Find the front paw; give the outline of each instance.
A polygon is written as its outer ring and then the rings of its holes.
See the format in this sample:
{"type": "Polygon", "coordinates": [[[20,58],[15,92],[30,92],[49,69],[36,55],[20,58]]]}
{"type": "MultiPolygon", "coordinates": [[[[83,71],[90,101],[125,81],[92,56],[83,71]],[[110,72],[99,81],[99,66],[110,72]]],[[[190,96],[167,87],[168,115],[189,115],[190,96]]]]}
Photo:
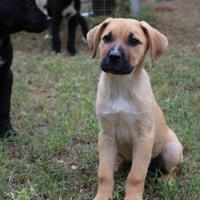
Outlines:
{"type": "Polygon", "coordinates": [[[95,198],[92,200],[112,200],[112,198],[104,194],[97,194],[95,198]]]}
{"type": "Polygon", "coordinates": [[[68,53],[69,51],[70,56],[75,56],[77,53],[75,48],[68,48],[68,53]]]}
{"type": "Polygon", "coordinates": [[[17,134],[17,132],[13,129],[11,125],[4,125],[0,124],[0,138],[2,138],[7,137],[5,138],[12,136],[16,136],[17,134]]]}
{"type": "Polygon", "coordinates": [[[56,53],[54,54],[61,53],[61,48],[59,44],[53,44],[52,49],[53,53],[54,52],[56,53]]]}
{"type": "Polygon", "coordinates": [[[143,200],[143,198],[139,196],[131,195],[130,196],[126,196],[124,200],[143,200]]]}
{"type": "Polygon", "coordinates": [[[77,53],[75,46],[69,43],[68,42],[67,48],[68,52],[70,55],[71,56],[75,56],[77,53]]]}

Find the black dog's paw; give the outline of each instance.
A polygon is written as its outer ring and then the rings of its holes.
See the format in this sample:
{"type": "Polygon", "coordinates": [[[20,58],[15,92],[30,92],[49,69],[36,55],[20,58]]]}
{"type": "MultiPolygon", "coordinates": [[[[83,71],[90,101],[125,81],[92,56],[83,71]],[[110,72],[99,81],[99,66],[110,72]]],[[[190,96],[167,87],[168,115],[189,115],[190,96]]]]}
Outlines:
{"type": "Polygon", "coordinates": [[[77,53],[75,48],[69,48],[68,46],[68,51],[70,55],[71,56],[75,56],[77,53]]]}
{"type": "Polygon", "coordinates": [[[11,136],[16,136],[17,134],[17,132],[11,127],[13,126],[0,125],[0,138],[7,138],[11,136]]]}
{"type": "Polygon", "coordinates": [[[53,53],[56,54],[58,54],[62,52],[59,50],[53,50],[53,53]]]}
{"type": "Polygon", "coordinates": [[[60,53],[61,53],[61,48],[56,46],[52,46],[54,47],[52,49],[55,54],[60,53]]]}

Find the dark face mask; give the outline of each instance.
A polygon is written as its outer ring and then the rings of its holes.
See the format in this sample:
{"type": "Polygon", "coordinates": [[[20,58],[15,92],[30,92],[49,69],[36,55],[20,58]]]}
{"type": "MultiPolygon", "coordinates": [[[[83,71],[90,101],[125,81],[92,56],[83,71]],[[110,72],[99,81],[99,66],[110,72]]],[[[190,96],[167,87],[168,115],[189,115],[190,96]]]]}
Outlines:
{"type": "Polygon", "coordinates": [[[128,60],[125,55],[124,50],[120,45],[113,45],[113,47],[111,48],[103,59],[101,63],[101,68],[104,72],[113,74],[118,75],[126,75],[131,73],[134,68],[134,67],[128,60]]]}

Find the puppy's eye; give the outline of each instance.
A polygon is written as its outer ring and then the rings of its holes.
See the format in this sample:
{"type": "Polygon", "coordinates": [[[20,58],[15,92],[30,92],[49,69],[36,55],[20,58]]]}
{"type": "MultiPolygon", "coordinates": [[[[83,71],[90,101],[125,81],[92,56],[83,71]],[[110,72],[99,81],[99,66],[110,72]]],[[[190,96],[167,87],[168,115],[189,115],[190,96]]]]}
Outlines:
{"type": "Polygon", "coordinates": [[[130,36],[128,40],[128,44],[133,47],[135,47],[139,45],[140,44],[142,43],[137,39],[132,36],[130,36]]]}
{"type": "Polygon", "coordinates": [[[103,37],[103,41],[106,43],[110,43],[112,39],[112,34],[110,33],[108,34],[103,37]]]}

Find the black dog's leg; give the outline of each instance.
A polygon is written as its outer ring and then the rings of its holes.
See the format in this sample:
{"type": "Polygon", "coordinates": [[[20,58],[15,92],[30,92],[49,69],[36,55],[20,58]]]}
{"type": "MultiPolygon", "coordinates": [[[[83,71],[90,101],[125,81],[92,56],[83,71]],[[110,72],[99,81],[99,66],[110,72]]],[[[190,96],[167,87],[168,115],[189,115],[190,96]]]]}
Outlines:
{"type": "Polygon", "coordinates": [[[55,51],[57,53],[61,52],[61,45],[59,33],[60,26],[62,19],[60,16],[59,18],[53,17],[52,22],[52,46],[53,51],[55,51]]]}
{"type": "Polygon", "coordinates": [[[11,94],[13,79],[13,75],[11,70],[8,70],[7,74],[2,78],[0,74],[0,97],[1,95],[0,102],[0,137],[2,137],[7,133],[11,131],[13,131],[13,129],[10,122],[10,104],[11,94]]]}
{"type": "Polygon", "coordinates": [[[68,38],[67,47],[68,51],[72,57],[73,56],[76,54],[75,44],[76,32],[78,22],[77,17],[77,15],[75,15],[69,19],[68,26],[68,38]]]}
{"type": "Polygon", "coordinates": [[[2,137],[9,132],[13,131],[10,121],[10,107],[11,95],[13,80],[13,75],[11,70],[10,67],[12,63],[12,58],[13,54],[12,45],[10,40],[10,36],[7,36],[4,40],[0,47],[0,51],[1,61],[3,64],[0,65],[0,137],[2,137]]]}
{"type": "Polygon", "coordinates": [[[79,12],[78,17],[78,21],[81,27],[84,38],[86,39],[86,36],[88,32],[88,26],[86,21],[84,17],[82,16],[81,15],[79,12]]]}

